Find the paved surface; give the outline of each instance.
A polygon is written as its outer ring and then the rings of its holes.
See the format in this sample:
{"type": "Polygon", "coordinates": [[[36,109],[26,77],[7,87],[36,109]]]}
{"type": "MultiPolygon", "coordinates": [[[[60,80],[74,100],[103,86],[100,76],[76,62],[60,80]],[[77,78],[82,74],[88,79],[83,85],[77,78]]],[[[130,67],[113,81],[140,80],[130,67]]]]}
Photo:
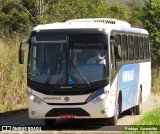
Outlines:
{"type": "MultiPolygon", "coordinates": [[[[149,99],[144,103],[143,104],[142,111],[143,111],[141,115],[123,115],[119,118],[117,126],[108,126],[108,124],[103,120],[77,120],[58,120],[56,121],[56,125],[52,128],[50,128],[46,127],[43,120],[39,120],[29,119],[28,117],[28,113],[27,109],[19,111],[15,111],[3,113],[0,113],[0,125],[19,125],[23,126],[27,125],[32,126],[37,125],[43,128],[45,130],[41,133],[57,133],[55,134],[62,133],[79,133],[77,134],[84,133],[106,133],[106,131],[109,131],[109,133],[120,133],[120,131],[113,131],[118,129],[120,130],[124,129],[124,126],[118,126],[121,125],[130,125],[135,121],[139,119],[147,112],[159,106],[160,106],[160,95],[158,94],[156,95],[151,95],[149,99]]],[[[0,132],[0,133],[4,133],[5,132],[0,132]]]]}

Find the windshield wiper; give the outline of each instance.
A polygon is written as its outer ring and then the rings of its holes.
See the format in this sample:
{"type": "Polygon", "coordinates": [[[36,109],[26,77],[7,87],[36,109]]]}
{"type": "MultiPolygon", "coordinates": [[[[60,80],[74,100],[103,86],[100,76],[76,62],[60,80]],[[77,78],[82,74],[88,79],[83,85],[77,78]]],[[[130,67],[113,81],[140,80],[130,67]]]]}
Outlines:
{"type": "Polygon", "coordinates": [[[70,60],[70,61],[74,68],[76,70],[80,77],[83,81],[83,82],[89,86],[90,87],[91,87],[90,83],[88,81],[81,73],[74,62],[72,61],[74,60],[70,60]]]}
{"type": "Polygon", "coordinates": [[[45,85],[48,85],[49,81],[50,82],[52,75],[53,74],[56,72],[57,68],[57,64],[60,60],[57,59],[57,60],[53,66],[45,82],[45,85]],[[53,72],[53,71],[54,71],[55,72],[53,72]]]}

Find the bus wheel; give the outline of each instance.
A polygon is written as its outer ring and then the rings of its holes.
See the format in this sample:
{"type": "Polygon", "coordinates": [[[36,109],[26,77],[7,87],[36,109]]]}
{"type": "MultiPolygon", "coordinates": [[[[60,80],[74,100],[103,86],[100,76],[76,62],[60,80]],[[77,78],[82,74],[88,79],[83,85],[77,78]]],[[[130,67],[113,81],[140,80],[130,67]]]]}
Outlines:
{"type": "Polygon", "coordinates": [[[134,108],[134,114],[136,115],[140,115],[142,111],[142,93],[141,89],[139,95],[138,106],[137,104],[134,108]]]}
{"type": "Polygon", "coordinates": [[[56,119],[45,119],[44,122],[45,120],[45,125],[49,127],[53,127],[55,125],[56,121],[56,119]]]}
{"type": "Polygon", "coordinates": [[[114,115],[114,116],[108,119],[109,126],[110,125],[116,125],[118,120],[118,116],[116,115],[114,115]]]}
{"type": "Polygon", "coordinates": [[[115,115],[112,117],[108,119],[108,123],[111,125],[116,125],[118,121],[119,111],[119,105],[120,107],[119,103],[120,104],[118,100],[117,106],[116,115],[115,115]]]}

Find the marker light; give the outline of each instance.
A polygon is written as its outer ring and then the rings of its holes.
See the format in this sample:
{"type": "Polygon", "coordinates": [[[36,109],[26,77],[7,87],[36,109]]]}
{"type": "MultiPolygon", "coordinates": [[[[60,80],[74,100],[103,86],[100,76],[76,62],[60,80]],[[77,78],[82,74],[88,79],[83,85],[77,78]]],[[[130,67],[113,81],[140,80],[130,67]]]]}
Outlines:
{"type": "Polygon", "coordinates": [[[101,110],[102,115],[103,114],[107,114],[108,113],[108,109],[103,109],[105,110],[101,110]]]}
{"type": "Polygon", "coordinates": [[[35,111],[32,111],[31,114],[34,115],[35,113],[35,111]]]}

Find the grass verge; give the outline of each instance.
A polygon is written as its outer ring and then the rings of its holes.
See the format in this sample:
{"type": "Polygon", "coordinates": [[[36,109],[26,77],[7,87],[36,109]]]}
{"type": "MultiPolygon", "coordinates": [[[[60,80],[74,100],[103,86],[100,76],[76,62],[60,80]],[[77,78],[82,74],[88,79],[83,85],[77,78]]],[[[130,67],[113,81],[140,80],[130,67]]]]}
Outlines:
{"type": "Polygon", "coordinates": [[[134,133],[138,134],[136,133],[141,134],[155,134],[160,132],[158,131],[153,131],[154,130],[159,128],[157,128],[158,125],[160,129],[160,107],[159,107],[155,109],[154,109],[143,116],[140,120],[135,122],[130,128],[134,128],[137,129],[137,127],[139,131],[133,131],[135,130],[131,131],[124,131],[121,133],[126,134],[136,134],[134,133]],[[150,132],[149,129],[153,129],[150,132]],[[155,128],[155,129],[153,128],[154,126],[155,128]],[[148,126],[145,126],[146,125],[148,126]],[[148,131],[147,130],[148,128],[148,131]]]}
{"type": "Polygon", "coordinates": [[[18,61],[18,57],[19,41],[18,37],[13,38],[15,39],[10,40],[4,39],[6,40],[0,39],[0,99],[1,97],[0,104],[0,112],[10,111],[19,109],[26,108],[27,107],[27,103],[26,98],[27,98],[26,85],[26,65],[19,65],[18,61]]]}

